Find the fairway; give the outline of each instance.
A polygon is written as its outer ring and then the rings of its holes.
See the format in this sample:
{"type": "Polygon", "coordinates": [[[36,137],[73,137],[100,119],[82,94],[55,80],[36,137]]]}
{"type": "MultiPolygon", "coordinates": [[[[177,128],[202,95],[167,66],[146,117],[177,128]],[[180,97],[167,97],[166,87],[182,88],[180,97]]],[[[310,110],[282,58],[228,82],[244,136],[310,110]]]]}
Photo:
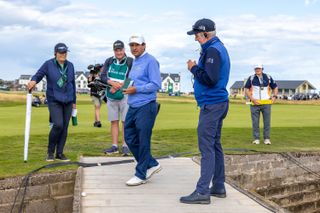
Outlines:
{"type": "MultiPolygon", "coordinates": [[[[240,148],[255,149],[261,151],[270,151],[274,152],[287,151],[319,151],[320,125],[320,106],[314,105],[298,105],[276,104],[272,106],[271,133],[272,146],[261,145],[251,145],[251,126],[250,109],[248,105],[231,103],[228,115],[224,123],[222,141],[224,148],[240,148]]],[[[0,140],[0,177],[4,177],[16,175],[23,175],[33,169],[46,164],[44,161],[47,149],[47,140],[49,129],[49,116],[47,107],[32,108],[32,113],[29,158],[29,163],[23,164],[23,153],[25,114],[25,105],[20,103],[10,104],[1,104],[0,111],[0,123],[1,127],[0,140]]],[[[161,104],[161,110],[157,118],[152,139],[152,151],[155,156],[160,156],[172,153],[187,152],[185,151],[197,152],[197,140],[196,129],[199,110],[192,98],[160,96],[159,100],[161,104]]],[[[111,145],[110,129],[110,125],[107,119],[107,111],[105,103],[101,110],[102,124],[102,128],[93,128],[93,107],[90,101],[90,97],[86,95],[80,95],[78,98],[78,126],[69,125],[69,134],[64,153],[74,161],[77,161],[81,155],[89,156],[104,155],[102,150],[111,145]]],[[[234,153],[234,151],[225,151],[228,153],[234,153]]]]}

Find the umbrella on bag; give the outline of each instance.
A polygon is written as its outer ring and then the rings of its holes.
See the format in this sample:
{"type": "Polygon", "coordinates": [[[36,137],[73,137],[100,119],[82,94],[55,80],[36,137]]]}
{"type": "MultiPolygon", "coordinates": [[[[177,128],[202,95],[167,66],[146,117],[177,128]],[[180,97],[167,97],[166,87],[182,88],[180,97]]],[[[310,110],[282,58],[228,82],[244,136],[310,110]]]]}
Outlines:
{"type": "Polygon", "coordinates": [[[32,95],[31,90],[29,90],[27,95],[26,102],[26,114],[25,131],[24,149],[24,162],[27,162],[28,156],[28,147],[30,132],[31,117],[32,107],[32,95]]]}

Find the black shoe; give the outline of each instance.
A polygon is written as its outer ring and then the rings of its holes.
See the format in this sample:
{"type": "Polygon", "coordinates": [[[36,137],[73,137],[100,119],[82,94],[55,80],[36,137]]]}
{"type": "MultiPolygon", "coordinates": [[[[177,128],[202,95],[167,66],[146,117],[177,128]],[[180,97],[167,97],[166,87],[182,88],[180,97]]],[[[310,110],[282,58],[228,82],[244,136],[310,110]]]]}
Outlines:
{"type": "Polygon", "coordinates": [[[100,121],[95,121],[97,122],[94,122],[93,126],[96,127],[100,128],[101,126],[102,128],[102,125],[100,121]]]}
{"type": "Polygon", "coordinates": [[[220,189],[216,189],[213,187],[211,187],[210,190],[210,195],[213,196],[220,198],[226,198],[226,192],[225,187],[224,187],[220,189]]]}
{"type": "Polygon", "coordinates": [[[210,204],[210,202],[211,204],[210,195],[203,195],[201,194],[196,191],[193,192],[193,193],[188,196],[181,197],[180,200],[181,203],[192,204],[210,204]]]}
{"type": "Polygon", "coordinates": [[[70,161],[70,159],[69,159],[63,154],[57,154],[56,157],[57,160],[63,161],[67,162],[65,161],[70,161]]]}
{"type": "Polygon", "coordinates": [[[46,161],[50,162],[54,161],[54,154],[52,153],[48,153],[46,159],[46,161]]]}

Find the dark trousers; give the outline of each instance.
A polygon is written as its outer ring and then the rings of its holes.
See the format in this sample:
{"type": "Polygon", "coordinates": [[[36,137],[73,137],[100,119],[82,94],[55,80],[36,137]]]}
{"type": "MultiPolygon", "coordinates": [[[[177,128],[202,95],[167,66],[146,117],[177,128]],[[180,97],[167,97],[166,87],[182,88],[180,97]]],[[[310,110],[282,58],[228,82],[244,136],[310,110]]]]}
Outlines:
{"type": "Polygon", "coordinates": [[[48,145],[48,153],[54,153],[56,148],[56,154],[62,154],[66,141],[68,130],[69,121],[71,116],[72,110],[72,103],[65,104],[65,103],[56,102],[52,102],[48,104],[48,106],[51,120],[53,124],[53,126],[49,134],[48,145]]]}
{"type": "Polygon", "coordinates": [[[125,140],[129,148],[137,162],[135,176],[141,179],[146,180],[146,170],[159,164],[151,155],[150,146],[152,131],[154,125],[157,112],[157,106],[155,101],[149,103],[137,108],[129,107],[126,117],[125,122],[124,130],[125,140]]]}
{"type": "Polygon", "coordinates": [[[259,126],[260,122],[260,115],[262,112],[264,128],[263,135],[264,133],[264,139],[270,139],[270,131],[271,111],[271,104],[267,104],[265,105],[254,105],[250,107],[251,110],[252,126],[253,131],[252,129],[253,138],[256,140],[260,140],[260,130],[259,126]]]}
{"type": "Polygon", "coordinates": [[[198,128],[198,143],[200,151],[202,156],[201,161],[201,175],[198,181],[196,189],[198,193],[205,194],[209,194],[210,192],[209,186],[211,181],[215,188],[219,190],[220,187],[224,187],[225,177],[224,156],[221,144],[221,131],[223,120],[226,116],[228,111],[229,106],[229,102],[217,103],[219,104],[206,105],[202,106],[200,112],[198,128]]]}

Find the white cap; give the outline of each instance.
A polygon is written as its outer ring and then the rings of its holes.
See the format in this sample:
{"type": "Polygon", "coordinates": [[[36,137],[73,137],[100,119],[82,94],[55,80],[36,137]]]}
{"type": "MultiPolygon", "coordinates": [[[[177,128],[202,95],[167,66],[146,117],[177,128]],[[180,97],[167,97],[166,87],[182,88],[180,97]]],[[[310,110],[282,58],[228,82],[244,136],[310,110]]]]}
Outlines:
{"type": "Polygon", "coordinates": [[[256,64],[255,66],[254,64],[254,69],[260,68],[263,69],[263,65],[261,64],[256,64]]]}
{"type": "Polygon", "coordinates": [[[129,40],[129,44],[132,43],[136,43],[141,45],[141,44],[145,43],[145,40],[143,36],[141,35],[134,35],[130,36],[129,40]]]}

